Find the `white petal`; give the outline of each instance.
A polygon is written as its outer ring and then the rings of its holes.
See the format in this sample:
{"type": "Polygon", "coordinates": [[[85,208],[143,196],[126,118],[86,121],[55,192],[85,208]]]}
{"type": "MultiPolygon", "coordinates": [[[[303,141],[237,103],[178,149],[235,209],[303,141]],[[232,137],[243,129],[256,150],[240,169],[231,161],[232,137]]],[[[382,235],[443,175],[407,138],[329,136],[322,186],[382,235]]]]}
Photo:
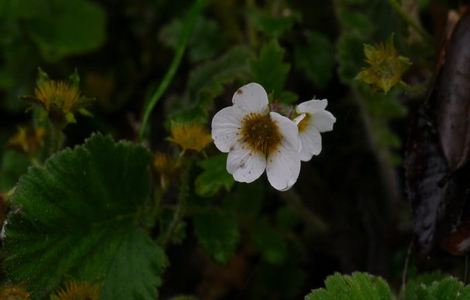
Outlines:
{"type": "Polygon", "coordinates": [[[279,129],[282,136],[283,141],[282,142],[282,146],[288,150],[299,152],[301,146],[298,134],[298,127],[293,121],[288,118],[283,116],[278,113],[274,112],[270,112],[271,119],[275,122],[279,129]]]}
{"type": "Polygon", "coordinates": [[[304,113],[300,115],[293,119],[293,122],[298,126],[301,121],[306,117],[306,114],[304,113]]]}
{"type": "Polygon", "coordinates": [[[220,151],[225,152],[229,152],[231,147],[236,143],[238,138],[237,135],[241,125],[241,121],[243,117],[243,112],[235,106],[231,106],[223,109],[216,113],[213,118],[211,127],[212,129],[212,137],[216,146],[220,151]]]}
{"type": "Polygon", "coordinates": [[[234,149],[229,152],[227,160],[227,169],[228,173],[232,174],[235,180],[235,181],[248,183],[252,182],[261,176],[264,171],[266,167],[266,161],[265,157],[261,154],[252,152],[246,148],[242,148],[239,144],[234,149]]]}
{"type": "Polygon", "coordinates": [[[264,88],[260,84],[256,83],[250,83],[243,86],[237,90],[233,96],[232,101],[235,106],[237,106],[247,113],[252,113],[250,112],[259,113],[266,113],[268,110],[268,105],[269,103],[267,94],[264,88]]]}
{"type": "Polygon", "coordinates": [[[285,191],[289,189],[294,185],[298,178],[300,171],[301,162],[300,161],[298,152],[281,147],[278,151],[268,157],[267,165],[266,170],[268,179],[271,185],[276,189],[281,191],[285,191]]]}
{"type": "Polygon", "coordinates": [[[336,119],[329,111],[323,110],[325,111],[320,111],[313,114],[312,115],[311,123],[321,132],[333,131],[333,125],[336,121],[336,119]]]}
{"type": "Polygon", "coordinates": [[[297,113],[310,113],[312,114],[318,111],[322,111],[323,110],[327,107],[328,103],[327,99],[317,100],[315,99],[303,102],[296,106],[296,109],[297,113]]]}
{"type": "Polygon", "coordinates": [[[301,149],[300,157],[302,161],[310,161],[313,155],[317,155],[321,152],[322,148],[322,139],[320,134],[318,130],[311,124],[311,125],[307,127],[304,131],[299,134],[302,146],[301,149]]]}

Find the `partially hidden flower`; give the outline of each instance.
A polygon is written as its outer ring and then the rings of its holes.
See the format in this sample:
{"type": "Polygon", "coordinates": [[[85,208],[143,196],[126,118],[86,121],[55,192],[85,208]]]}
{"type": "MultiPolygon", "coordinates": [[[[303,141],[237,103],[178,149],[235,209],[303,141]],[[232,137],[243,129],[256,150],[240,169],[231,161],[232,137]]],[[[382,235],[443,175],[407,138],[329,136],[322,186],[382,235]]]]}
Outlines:
{"type": "Polygon", "coordinates": [[[26,300],[30,299],[30,293],[26,291],[26,289],[25,288],[21,286],[7,285],[8,286],[0,287],[0,299],[5,300],[26,300]]]}
{"type": "Polygon", "coordinates": [[[160,178],[160,184],[163,189],[167,189],[171,182],[174,182],[180,172],[181,166],[181,162],[175,158],[165,153],[157,151],[154,156],[153,165],[158,174],[160,178]]]}
{"type": "Polygon", "coordinates": [[[59,290],[56,294],[51,297],[51,300],[72,300],[81,299],[94,300],[98,300],[100,292],[99,286],[98,285],[85,282],[69,281],[63,289],[59,290]]]}
{"type": "Polygon", "coordinates": [[[75,115],[77,112],[85,115],[91,115],[86,108],[88,106],[92,99],[83,96],[79,89],[79,78],[77,73],[71,74],[69,81],[51,80],[46,73],[39,69],[39,78],[33,96],[26,96],[25,99],[38,104],[46,111],[51,121],[58,124],[64,125],[76,122],[75,115]]]}
{"type": "Polygon", "coordinates": [[[402,82],[401,79],[403,75],[408,69],[411,64],[410,60],[404,56],[400,56],[395,48],[392,35],[385,44],[381,43],[375,46],[364,44],[364,53],[366,57],[366,61],[369,66],[362,69],[360,73],[357,75],[356,80],[360,80],[367,84],[372,85],[382,90],[386,93],[393,87],[399,83],[402,82]]]}
{"type": "Polygon", "coordinates": [[[46,132],[44,128],[40,127],[39,128],[23,127],[19,127],[17,131],[8,141],[6,146],[27,154],[34,154],[43,145],[46,132]]]}
{"type": "Polygon", "coordinates": [[[320,133],[331,131],[333,130],[333,125],[336,121],[336,118],[328,111],[326,109],[328,103],[327,99],[318,100],[314,99],[309,101],[303,102],[296,106],[296,113],[300,115],[294,120],[298,127],[300,141],[302,145],[300,155],[301,161],[309,161],[314,155],[318,155],[322,149],[322,138],[320,133]]]}
{"type": "Polygon", "coordinates": [[[210,135],[206,128],[202,124],[196,123],[185,123],[171,122],[171,137],[168,139],[172,142],[180,146],[184,151],[191,150],[198,152],[202,151],[206,147],[210,144],[212,140],[210,135]]]}
{"type": "Polygon", "coordinates": [[[212,120],[212,137],[216,146],[219,150],[228,154],[226,168],[236,181],[250,183],[257,179],[266,171],[269,182],[275,189],[283,191],[290,189],[297,180],[300,170],[300,161],[299,154],[301,145],[296,124],[291,120],[275,112],[270,112],[267,93],[262,86],[256,83],[249,83],[236,91],[232,99],[233,105],[225,108],[216,113],[212,120]]]}

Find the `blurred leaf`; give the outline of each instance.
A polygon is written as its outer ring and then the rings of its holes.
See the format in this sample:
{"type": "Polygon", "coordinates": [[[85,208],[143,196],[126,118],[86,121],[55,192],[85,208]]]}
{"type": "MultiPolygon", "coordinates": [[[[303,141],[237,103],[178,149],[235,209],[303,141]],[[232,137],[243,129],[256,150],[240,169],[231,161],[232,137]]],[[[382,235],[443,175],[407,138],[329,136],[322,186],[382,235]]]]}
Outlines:
{"type": "Polygon", "coordinates": [[[259,10],[252,10],[248,12],[248,14],[256,29],[270,37],[277,38],[287,31],[292,28],[296,21],[298,21],[299,17],[295,15],[283,16],[273,16],[269,14],[263,12],[259,10]]]}
{"type": "Polygon", "coordinates": [[[52,0],[48,3],[49,9],[48,14],[34,19],[27,23],[27,27],[32,38],[38,46],[44,58],[48,60],[58,60],[65,56],[85,53],[99,48],[105,42],[106,15],[103,9],[94,2],[87,0],[52,0]]]}
{"type": "Polygon", "coordinates": [[[30,164],[29,160],[24,154],[14,150],[6,150],[3,154],[1,161],[0,172],[0,192],[6,192],[13,188],[16,184],[19,178],[22,174],[26,173],[27,169],[30,164]]]}
{"type": "Polygon", "coordinates": [[[338,71],[339,76],[342,81],[347,84],[354,85],[354,80],[357,75],[360,71],[363,65],[363,42],[361,38],[356,34],[352,33],[342,33],[339,38],[337,42],[336,49],[337,56],[336,58],[339,64],[338,71]]]}
{"type": "Polygon", "coordinates": [[[248,77],[248,62],[252,55],[251,51],[247,47],[241,46],[237,46],[230,49],[229,51],[219,58],[202,65],[192,71],[189,78],[188,87],[191,97],[197,99],[197,102],[204,105],[211,104],[214,98],[220,95],[224,90],[224,85],[232,82],[238,79],[244,79],[248,77]]]}
{"type": "Polygon", "coordinates": [[[234,215],[229,213],[223,212],[213,209],[214,210],[209,210],[199,213],[194,216],[194,226],[196,235],[203,248],[219,263],[226,263],[234,254],[238,244],[240,236],[239,235],[238,224],[234,215]]]}
{"type": "Polygon", "coordinates": [[[233,211],[239,215],[241,215],[244,217],[249,217],[256,218],[260,212],[262,208],[265,195],[265,187],[260,181],[249,184],[240,184],[236,185],[234,189],[229,193],[225,197],[223,204],[225,208],[233,211]]]}
{"type": "Polygon", "coordinates": [[[320,88],[325,88],[331,80],[333,76],[334,67],[335,63],[334,58],[334,46],[328,38],[320,33],[314,32],[309,32],[307,35],[307,43],[304,45],[300,45],[295,48],[295,64],[298,69],[303,71],[314,84],[320,88]]]}
{"type": "Polygon", "coordinates": [[[254,229],[253,234],[253,239],[256,247],[261,254],[265,261],[269,262],[271,264],[278,265],[283,263],[287,257],[287,245],[285,239],[271,226],[265,221],[260,221],[254,229]]]}
{"type": "Polygon", "coordinates": [[[41,1],[33,0],[0,0],[0,17],[2,18],[23,19],[27,19],[45,14],[47,10],[47,5],[45,5],[41,1]]]}
{"type": "Polygon", "coordinates": [[[388,285],[384,280],[379,277],[373,276],[366,273],[360,273],[356,272],[351,275],[342,275],[337,273],[327,278],[325,282],[325,288],[313,290],[310,294],[305,297],[305,300],[348,300],[352,299],[357,300],[392,300],[393,298],[392,294],[388,285]]]}
{"type": "Polygon", "coordinates": [[[298,224],[299,224],[300,220],[298,214],[291,207],[287,206],[283,206],[277,210],[276,215],[277,225],[278,223],[280,227],[287,229],[291,229],[298,224]]]}
{"type": "MultiPolygon", "coordinates": [[[[222,48],[224,42],[223,39],[224,36],[221,32],[216,22],[207,19],[201,16],[196,23],[191,37],[188,43],[188,47],[189,57],[192,62],[197,62],[209,59],[215,56],[222,48]]],[[[162,28],[159,36],[161,41],[167,46],[173,49],[176,49],[178,45],[178,37],[182,34],[180,34],[183,27],[183,23],[181,19],[177,19],[162,28]]]]}
{"type": "Polygon", "coordinates": [[[290,69],[290,64],[283,62],[285,51],[280,46],[277,41],[274,40],[264,45],[261,50],[259,55],[256,59],[252,60],[250,65],[254,82],[261,84],[266,90],[268,94],[273,94],[275,98],[282,91],[290,69]]]}
{"type": "Polygon", "coordinates": [[[412,280],[407,284],[405,292],[405,300],[461,300],[470,299],[470,287],[463,284],[463,283],[452,277],[447,276],[443,278],[437,273],[436,275],[420,277],[412,280]]]}
{"type": "Polygon", "coordinates": [[[199,162],[199,166],[204,170],[196,179],[195,183],[196,193],[201,196],[206,197],[210,197],[214,195],[222,189],[229,191],[232,187],[234,183],[233,177],[226,171],[226,166],[227,154],[220,154],[212,156],[208,159],[199,162]]]}
{"type": "Polygon", "coordinates": [[[348,9],[340,10],[340,18],[344,27],[349,29],[360,35],[364,35],[365,37],[369,36],[373,33],[374,27],[369,18],[361,11],[352,11],[348,9]]]}
{"type": "Polygon", "coordinates": [[[44,166],[30,169],[27,174],[21,177],[12,201],[22,209],[10,216],[6,228],[6,255],[5,264],[9,277],[16,282],[26,283],[36,299],[40,298],[58,287],[64,279],[74,278],[90,282],[100,282],[102,286],[101,299],[155,299],[156,289],[161,283],[160,276],[167,263],[163,250],[159,248],[139,226],[146,208],[145,204],[149,197],[149,167],[152,155],[144,148],[128,142],[115,143],[111,138],[95,134],[82,145],[72,149],[67,149],[50,158],[44,166]]]}

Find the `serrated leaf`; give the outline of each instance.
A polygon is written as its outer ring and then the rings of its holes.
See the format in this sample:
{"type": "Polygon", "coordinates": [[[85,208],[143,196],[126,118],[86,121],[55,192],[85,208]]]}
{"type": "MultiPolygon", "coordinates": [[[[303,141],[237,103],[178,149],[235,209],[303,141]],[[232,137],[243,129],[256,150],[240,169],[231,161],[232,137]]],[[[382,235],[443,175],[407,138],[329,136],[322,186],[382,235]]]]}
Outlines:
{"type": "MultiPolygon", "coordinates": [[[[249,72],[248,60],[252,57],[252,53],[249,48],[243,46],[233,47],[233,48],[219,58],[202,65],[192,71],[189,77],[188,88],[192,101],[196,100],[196,107],[201,106],[197,109],[207,114],[207,106],[211,105],[213,100],[224,91],[224,85],[228,84],[236,80],[247,80],[249,72]]],[[[194,110],[196,108],[189,108],[194,110]]]]}
{"type": "Polygon", "coordinates": [[[273,40],[263,46],[257,59],[251,61],[250,67],[252,72],[253,80],[254,81],[262,85],[266,90],[268,94],[273,94],[275,96],[282,91],[290,69],[290,64],[286,63],[283,61],[285,53],[284,49],[281,48],[277,41],[273,40]]]}
{"type": "MultiPolygon", "coordinates": [[[[214,57],[221,49],[223,45],[223,34],[221,33],[217,23],[212,20],[209,20],[201,16],[196,23],[192,34],[188,44],[189,59],[193,62],[199,62],[214,57]]],[[[176,49],[178,45],[178,37],[182,34],[180,34],[183,27],[183,23],[181,19],[176,19],[161,29],[159,36],[161,41],[167,46],[176,49]]]]}
{"type": "Polygon", "coordinates": [[[265,13],[258,10],[250,10],[248,14],[253,23],[254,27],[259,31],[271,37],[276,38],[280,36],[291,28],[295,23],[298,19],[298,17],[294,15],[284,16],[274,16],[265,13]]]}
{"type": "Polygon", "coordinates": [[[196,236],[203,247],[218,263],[226,263],[234,254],[240,238],[237,220],[233,214],[228,213],[215,210],[208,210],[194,216],[194,227],[196,236]]]}
{"type": "Polygon", "coordinates": [[[313,290],[310,294],[305,297],[305,300],[383,300],[393,300],[392,294],[388,285],[384,280],[379,277],[373,276],[366,273],[360,273],[356,272],[351,275],[342,275],[338,273],[328,277],[325,282],[325,288],[313,290]]]}
{"type": "Polygon", "coordinates": [[[301,45],[295,48],[295,64],[298,70],[302,70],[313,83],[320,88],[324,88],[331,81],[333,74],[335,62],[334,59],[334,47],[331,41],[327,37],[320,33],[314,32],[309,32],[307,35],[307,41],[305,45],[301,45]]]}
{"type": "Polygon", "coordinates": [[[226,171],[226,166],[227,154],[218,154],[207,159],[203,161],[199,162],[199,166],[204,170],[196,179],[195,183],[196,193],[201,196],[205,197],[209,197],[214,195],[221,190],[224,189],[228,191],[231,189],[234,183],[233,177],[226,171]]]}
{"type": "Polygon", "coordinates": [[[407,284],[404,294],[404,300],[459,300],[470,299],[470,287],[465,285],[454,277],[446,276],[440,273],[434,273],[432,274],[426,274],[410,280],[407,284]]]}
{"type": "Polygon", "coordinates": [[[49,8],[48,13],[38,18],[32,20],[26,24],[33,40],[39,48],[44,58],[51,60],[57,60],[68,55],[74,55],[84,53],[98,48],[105,42],[105,35],[106,15],[103,9],[94,2],[87,0],[53,0],[48,3],[49,8]]]}
{"type": "Polygon", "coordinates": [[[160,283],[160,276],[166,264],[165,254],[139,226],[149,195],[149,166],[151,162],[151,154],[144,148],[128,142],[115,143],[111,138],[95,134],[82,145],[72,149],[67,149],[51,157],[43,167],[31,168],[28,173],[20,178],[12,203],[22,208],[9,217],[6,229],[6,255],[5,264],[10,279],[16,282],[24,282],[33,294],[33,299],[40,299],[58,287],[64,279],[73,278],[90,282],[100,282],[102,286],[102,299],[155,299],[156,290],[160,283]]]}
{"type": "Polygon", "coordinates": [[[339,38],[336,46],[337,60],[339,65],[338,69],[338,73],[341,80],[345,83],[354,85],[354,80],[357,75],[360,71],[362,67],[363,63],[363,40],[357,34],[353,33],[342,33],[339,38]]]}

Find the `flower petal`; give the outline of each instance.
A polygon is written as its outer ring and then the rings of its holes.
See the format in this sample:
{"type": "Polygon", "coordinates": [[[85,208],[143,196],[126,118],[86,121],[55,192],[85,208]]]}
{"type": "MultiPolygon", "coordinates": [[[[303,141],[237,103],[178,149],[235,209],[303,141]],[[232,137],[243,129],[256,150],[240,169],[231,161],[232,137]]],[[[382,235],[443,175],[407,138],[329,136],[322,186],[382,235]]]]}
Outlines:
{"type": "Polygon", "coordinates": [[[239,145],[238,145],[229,152],[226,166],[228,173],[232,174],[235,180],[235,181],[242,182],[250,183],[260,177],[264,171],[266,167],[266,159],[262,154],[253,152],[239,145]]]}
{"type": "Polygon", "coordinates": [[[278,151],[268,157],[267,165],[266,170],[268,179],[271,185],[276,189],[280,191],[285,191],[289,189],[294,185],[298,178],[300,172],[300,168],[301,164],[299,157],[299,153],[296,151],[290,150],[282,146],[278,151]]]}
{"type": "Polygon", "coordinates": [[[256,83],[250,83],[243,86],[237,90],[233,96],[232,101],[234,105],[242,109],[244,112],[249,113],[253,112],[258,113],[263,113],[267,112],[269,103],[267,94],[264,88],[260,84],[256,83]]]}
{"type": "Polygon", "coordinates": [[[314,113],[311,120],[312,124],[320,131],[318,132],[323,132],[332,131],[333,129],[333,125],[336,121],[336,119],[329,111],[323,110],[325,111],[319,111],[314,113]]]}
{"type": "Polygon", "coordinates": [[[328,103],[327,99],[317,100],[315,99],[303,102],[296,106],[296,112],[299,113],[310,113],[312,114],[319,111],[325,110],[326,106],[327,108],[328,103]]]}
{"type": "Polygon", "coordinates": [[[213,118],[211,126],[212,130],[212,138],[214,141],[214,143],[219,150],[223,152],[229,152],[231,147],[237,142],[237,135],[241,125],[241,121],[244,115],[242,111],[238,108],[234,106],[230,106],[223,109],[216,113],[213,118]]]}
{"type": "Polygon", "coordinates": [[[319,131],[311,123],[303,132],[299,134],[302,146],[301,148],[300,159],[303,161],[310,161],[313,155],[317,155],[321,152],[322,148],[322,139],[319,131]]]}
{"type": "Polygon", "coordinates": [[[293,121],[288,118],[283,116],[278,113],[274,112],[270,112],[271,119],[275,122],[279,129],[283,139],[282,146],[288,150],[297,151],[295,152],[300,152],[301,144],[298,135],[298,127],[293,121]]]}

